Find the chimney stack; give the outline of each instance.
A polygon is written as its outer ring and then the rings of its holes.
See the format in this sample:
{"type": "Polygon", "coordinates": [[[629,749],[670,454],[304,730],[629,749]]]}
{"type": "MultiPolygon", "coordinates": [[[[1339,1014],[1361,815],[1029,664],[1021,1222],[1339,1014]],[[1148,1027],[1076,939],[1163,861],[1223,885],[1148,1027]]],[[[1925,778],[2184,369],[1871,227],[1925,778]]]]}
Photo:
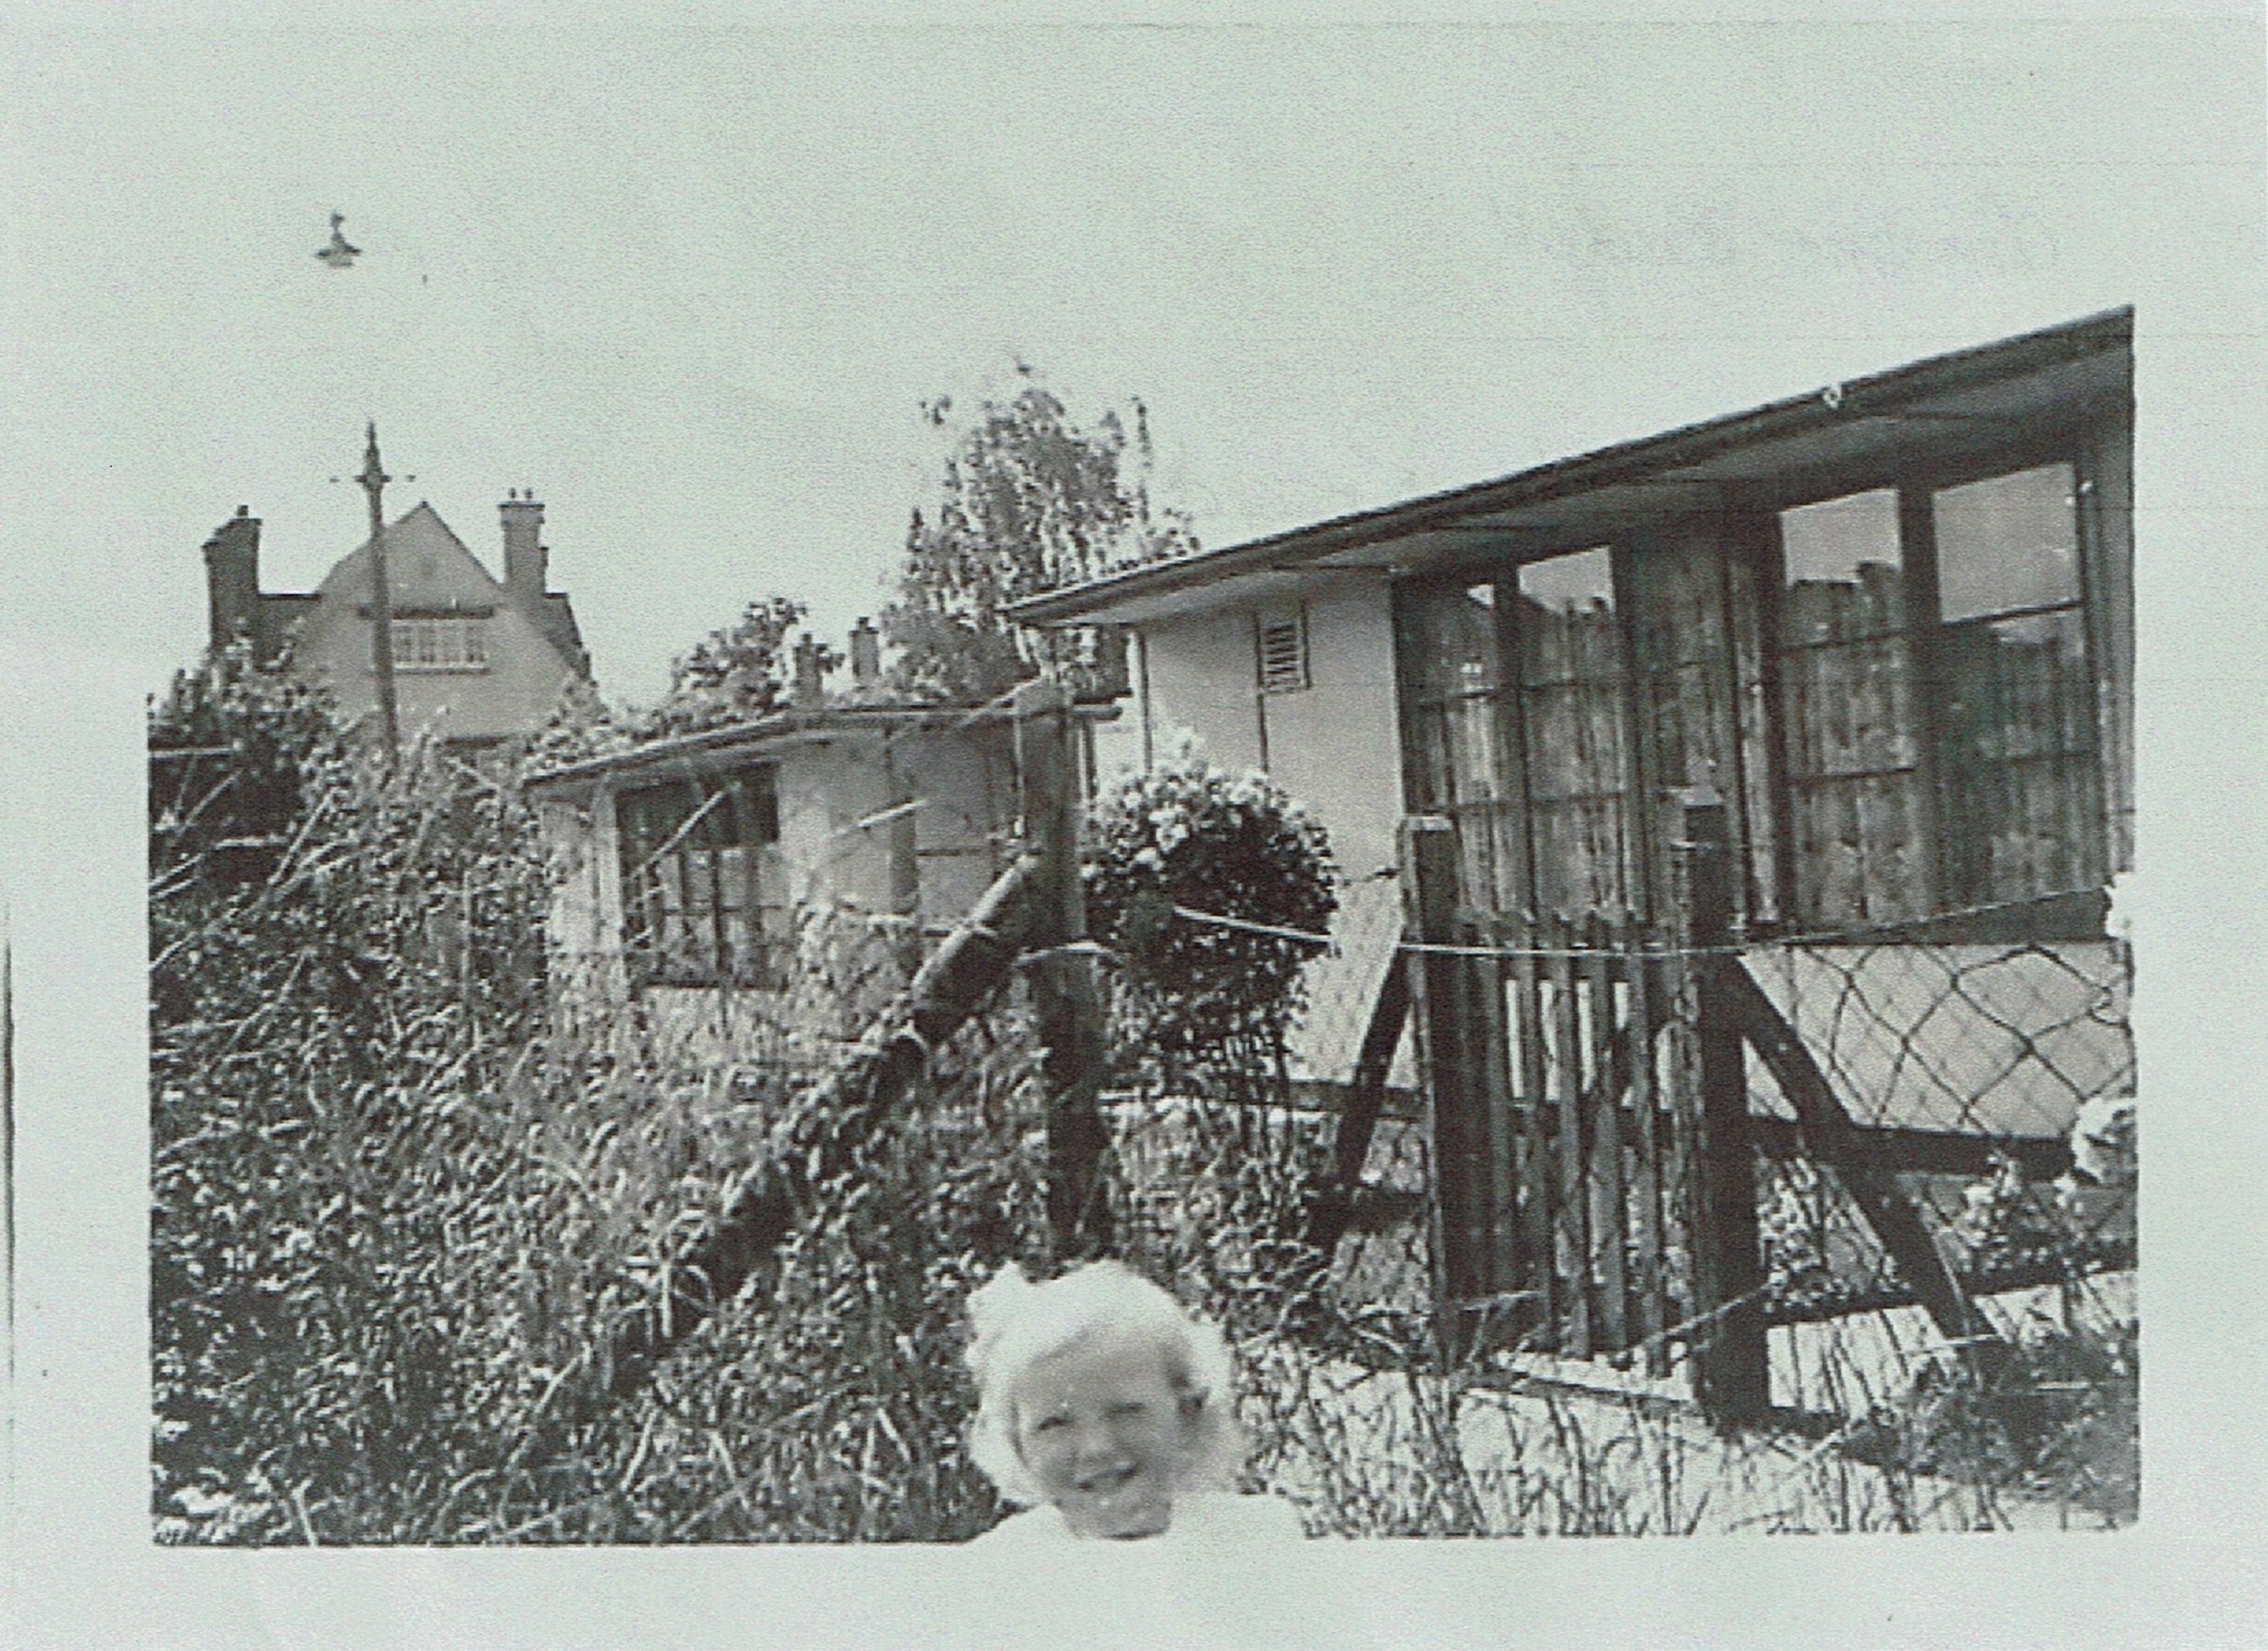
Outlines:
{"type": "Polygon", "coordinates": [[[879,682],[880,672],[878,633],[867,617],[861,617],[851,630],[850,637],[850,656],[854,687],[861,689],[873,688],[879,682]]]}
{"type": "Polygon", "coordinates": [[[500,508],[504,547],[504,587],[518,605],[532,612],[541,605],[548,587],[548,553],[541,542],[544,506],[534,499],[533,489],[511,489],[500,508]]]}
{"type": "Polygon", "coordinates": [[[822,704],[823,696],[819,646],[809,633],[806,631],[794,646],[792,702],[796,709],[817,709],[822,704]]]}
{"type": "Polygon", "coordinates": [[[261,519],[250,516],[248,506],[239,506],[235,516],[218,528],[202,547],[207,566],[210,648],[218,651],[239,636],[252,639],[258,649],[260,598],[258,565],[261,519]]]}

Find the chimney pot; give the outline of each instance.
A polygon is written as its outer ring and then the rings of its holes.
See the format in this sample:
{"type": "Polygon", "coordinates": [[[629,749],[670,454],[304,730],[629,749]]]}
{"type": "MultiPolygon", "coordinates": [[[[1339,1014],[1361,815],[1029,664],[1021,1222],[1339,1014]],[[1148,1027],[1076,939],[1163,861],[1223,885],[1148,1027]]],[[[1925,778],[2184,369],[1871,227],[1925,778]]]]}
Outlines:
{"type": "Polygon", "coordinates": [[[860,687],[873,686],[880,679],[879,635],[869,619],[862,616],[852,628],[850,638],[850,663],[854,685],[860,687]]]}
{"type": "Polygon", "coordinates": [[[816,709],[823,700],[818,644],[808,632],[804,632],[794,647],[792,702],[797,709],[816,709]]]}
{"type": "Polygon", "coordinates": [[[508,489],[507,497],[500,508],[505,564],[504,584],[508,594],[521,606],[532,611],[541,604],[548,586],[548,552],[541,542],[544,507],[534,499],[532,489],[508,489]]]}

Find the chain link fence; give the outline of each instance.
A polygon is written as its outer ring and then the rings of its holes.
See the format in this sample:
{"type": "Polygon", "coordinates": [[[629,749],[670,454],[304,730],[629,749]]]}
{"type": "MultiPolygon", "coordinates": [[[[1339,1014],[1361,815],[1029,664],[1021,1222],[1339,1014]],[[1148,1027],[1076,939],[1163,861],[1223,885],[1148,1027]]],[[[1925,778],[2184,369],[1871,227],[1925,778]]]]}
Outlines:
{"type": "MultiPolygon", "coordinates": [[[[1835,1163],[1810,1144],[1769,1062],[1746,1052],[1759,1281],[1751,1298],[1699,1310],[1690,1274],[1690,1183],[1670,1187],[1666,1222],[1672,1322],[1653,1345],[1572,1359],[1550,1325],[1446,1356],[1438,1336],[1440,1212],[1429,1127],[1410,1034],[1403,1032],[1372,1117],[1350,1117],[1358,1054],[1388,971],[1408,966],[1401,889],[1387,877],[1344,888],[1330,952],[1309,965],[1305,1002],[1266,1106],[1195,1094],[1118,1096],[1111,1107],[1126,1252],[1228,1319],[1256,1375],[1250,1405],[1263,1476],[1307,1506],[1317,1528],[1351,1534],[2063,1528],[2130,1522],[2139,1501],[2132,1044],[2125,1015],[2132,957],[2113,939],[1979,944],[1897,940],[1742,947],[1737,959],[1801,1041],[1849,1119],[1857,1165],[1835,1163]],[[1992,1358],[1933,1321],[1846,1177],[1885,1176],[2002,1349],[1992,1358]],[[1693,1405],[1694,1364],[1718,1343],[1734,1309],[1753,1310],[1764,1324],[1771,1409],[1756,1427],[1732,1432],[1707,1425],[1693,1405]],[[1329,1258],[1300,1255],[1292,1243],[1351,1127],[1367,1132],[1351,1218],[1329,1258]]],[[[1655,1086],[1668,1141],[1676,1090],[1655,1086]]],[[[1659,1029],[1665,1072],[1681,1029],[1659,1029]]]]}
{"type": "MultiPolygon", "coordinates": [[[[343,774],[326,795],[334,826],[278,838],[256,876],[214,884],[152,865],[154,1520],[161,1541],[229,1543],[959,1540],[987,1527],[999,1508],[966,1457],[962,1315],[969,1289],[1012,1260],[1043,1273],[1064,1263],[1047,1214],[1049,1097],[1027,968],[1008,967],[977,1012],[927,1050],[902,1103],[802,1192],[788,1236],[628,1392],[607,1367],[626,1321],[673,1310],[683,1266],[753,1175],[805,1141],[827,1083],[889,1018],[917,955],[902,920],[840,903],[798,913],[792,956],[762,987],[630,987],[610,956],[522,955],[542,862],[505,789],[358,790],[343,774]]],[[[1224,1322],[1241,1355],[1252,1482],[1293,1499],[1317,1535],[1523,1534],[1973,1528],[2122,1523],[2135,1510],[2132,1060],[2124,1018],[2129,959],[2115,942],[1749,946],[1738,960],[1797,1037],[2009,1352],[1984,1361],[1920,1310],[1840,1165],[1812,1152],[1769,1065],[1748,1060],[1761,1315],[1768,1324],[1772,1413],[1735,1433],[1712,1427],[1693,1405],[1692,1366],[1724,1333],[1724,1308],[1678,1313],[1649,1344],[1571,1357],[1556,1334],[1443,1338],[1440,1166],[1414,1038],[1381,1008],[1410,958],[1397,878],[1344,886],[1330,949],[1306,972],[1306,1006],[1281,1047],[1245,1046],[1174,1084],[1108,1088],[1100,1190],[1112,1248],[1224,1322]]],[[[1670,1251],[1692,1218],[1671,1185],[1670,1251]]]]}

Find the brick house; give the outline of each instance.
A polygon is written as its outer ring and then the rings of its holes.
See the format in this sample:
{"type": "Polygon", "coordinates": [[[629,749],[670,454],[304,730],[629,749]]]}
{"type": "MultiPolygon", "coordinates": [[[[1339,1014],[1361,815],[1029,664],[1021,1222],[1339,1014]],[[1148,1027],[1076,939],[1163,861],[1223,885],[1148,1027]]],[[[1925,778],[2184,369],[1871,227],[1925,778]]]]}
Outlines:
{"type": "MultiPolygon", "coordinates": [[[[548,552],[541,539],[544,506],[516,493],[501,504],[504,577],[492,576],[431,505],[423,502],[386,529],[398,719],[405,736],[427,730],[459,748],[492,748],[532,733],[544,725],[567,682],[589,677],[589,664],[567,595],[548,590],[548,552]]],[[[371,633],[371,553],[367,540],[340,561],[312,593],[267,592],[260,588],[261,520],[242,508],[204,543],[211,645],[247,637],[262,661],[287,655],[293,672],[329,687],[342,715],[351,722],[371,715],[378,705],[371,633]]]]}

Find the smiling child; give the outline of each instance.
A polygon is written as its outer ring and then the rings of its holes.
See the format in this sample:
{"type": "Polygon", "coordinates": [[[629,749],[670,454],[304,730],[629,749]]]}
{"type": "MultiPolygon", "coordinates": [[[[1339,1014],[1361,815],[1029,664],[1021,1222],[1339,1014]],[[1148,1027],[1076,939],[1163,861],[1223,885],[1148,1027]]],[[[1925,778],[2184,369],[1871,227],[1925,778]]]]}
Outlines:
{"type": "Polygon", "coordinates": [[[976,1540],[988,1547],[1082,1538],[1296,1538],[1301,1534],[1295,1511],[1276,1498],[1234,1493],[1244,1442],[1231,1413],[1233,1383],[1230,1355],[1218,1329],[1187,1314],[1167,1292],[1115,1261],[1089,1263],[1045,1284],[1033,1285],[1012,1266],[971,1295],[971,1362],[980,1394],[971,1435],[971,1455],[1008,1501],[1030,1505],[976,1540]]]}

